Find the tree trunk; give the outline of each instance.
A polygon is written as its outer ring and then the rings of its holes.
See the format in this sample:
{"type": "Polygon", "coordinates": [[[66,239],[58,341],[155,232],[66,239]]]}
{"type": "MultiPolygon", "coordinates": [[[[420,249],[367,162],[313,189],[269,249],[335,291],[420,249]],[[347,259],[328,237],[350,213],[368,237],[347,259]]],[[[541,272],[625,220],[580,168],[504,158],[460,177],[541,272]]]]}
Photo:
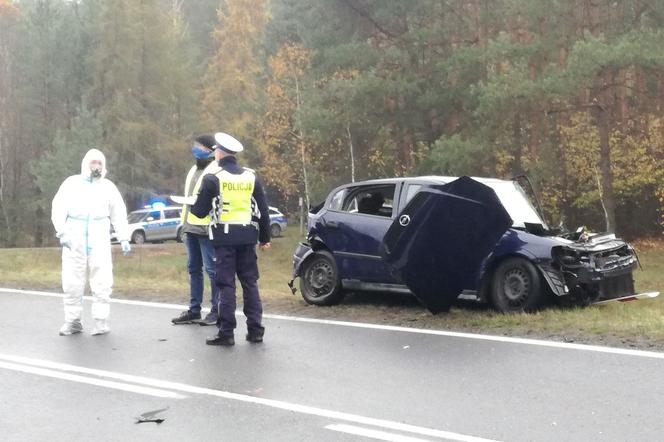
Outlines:
{"type": "Polygon", "coordinates": [[[354,149],[353,142],[350,130],[350,126],[348,122],[346,126],[350,153],[351,167],[351,182],[355,182],[355,166],[354,149]]]}
{"type": "Polygon", "coordinates": [[[552,135],[553,149],[558,152],[560,171],[560,188],[561,194],[560,203],[561,217],[560,221],[564,228],[574,228],[574,226],[569,226],[567,224],[571,218],[572,209],[569,203],[570,199],[570,195],[569,174],[567,166],[567,159],[565,150],[561,143],[558,117],[554,117],[554,120],[551,122],[554,129],[552,135]]]}
{"type": "Polygon", "coordinates": [[[40,247],[43,245],[44,229],[44,223],[45,217],[44,215],[45,211],[40,205],[36,210],[35,216],[34,237],[34,247],[40,247]]]}
{"type": "Polygon", "coordinates": [[[532,169],[536,167],[539,157],[539,146],[541,141],[543,124],[542,119],[542,112],[536,108],[531,108],[531,125],[528,137],[528,160],[529,168],[532,169]]]}
{"type": "Polygon", "coordinates": [[[299,115],[301,115],[301,98],[299,85],[299,81],[297,77],[295,77],[296,95],[296,101],[298,120],[298,125],[301,161],[304,185],[304,190],[306,202],[306,209],[309,210],[310,206],[309,188],[308,179],[306,160],[306,155],[304,138],[302,125],[300,120],[299,115]]]}
{"type": "MultiPolygon", "coordinates": [[[[0,225],[0,244],[8,245],[9,238],[11,238],[11,227],[7,209],[6,197],[6,167],[4,159],[5,154],[4,141],[3,121],[0,121],[0,209],[2,217],[2,222],[0,225]]],[[[0,106],[2,101],[0,100],[0,106]]]]}
{"type": "Polygon", "coordinates": [[[521,116],[519,113],[515,113],[513,121],[513,138],[514,148],[513,175],[521,175],[525,172],[523,167],[522,156],[522,137],[521,116]]]}
{"type": "Polygon", "coordinates": [[[7,245],[12,237],[11,226],[7,206],[7,173],[9,169],[6,164],[7,152],[7,143],[5,143],[7,136],[7,128],[9,127],[8,106],[9,101],[8,97],[11,92],[11,69],[9,49],[7,44],[4,39],[0,37],[0,214],[2,217],[2,222],[0,222],[0,244],[7,245]]]}
{"type": "Polygon", "coordinates": [[[599,148],[600,153],[599,164],[599,171],[601,184],[600,188],[601,192],[600,198],[604,209],[605,215],[606,231],[615,233],[617,228],[616,224],[615,209],[616,206],[613,188],[609,139],[610,129],[609,118],[609,114],[606,108],[600,105],[595,105],[594,110],[595,118],[599,133],[599,148]]]}

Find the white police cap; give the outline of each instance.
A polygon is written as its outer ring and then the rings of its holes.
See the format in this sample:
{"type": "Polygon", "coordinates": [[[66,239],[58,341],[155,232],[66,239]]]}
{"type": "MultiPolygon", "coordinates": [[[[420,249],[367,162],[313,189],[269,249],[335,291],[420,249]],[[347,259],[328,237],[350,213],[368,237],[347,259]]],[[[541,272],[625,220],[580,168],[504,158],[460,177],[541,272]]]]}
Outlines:
{"type": "Polygon", "coordinates": [[[223,151],[230,154],[235,154],[243,151],[243,146],[240,141],[228,134],[220,132],[215,133],[214,137],[216,144],[215,148],[219,148],[223,151]]]}

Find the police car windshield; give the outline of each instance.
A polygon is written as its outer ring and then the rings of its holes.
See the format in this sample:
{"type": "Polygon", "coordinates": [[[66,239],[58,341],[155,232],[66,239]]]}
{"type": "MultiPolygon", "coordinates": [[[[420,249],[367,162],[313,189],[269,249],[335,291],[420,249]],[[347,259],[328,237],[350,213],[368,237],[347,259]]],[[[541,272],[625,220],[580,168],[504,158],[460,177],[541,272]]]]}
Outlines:
{"type": "Polygon", "coordinates": [[[493,189],[513,221],[513,227],[520,228],[525,228],[525,223],[529,223],[540,224],[546,228],[546,225],[540,217],[524,191],[518,183],[512,182],[493,182],[486,184],[493,189]]]}

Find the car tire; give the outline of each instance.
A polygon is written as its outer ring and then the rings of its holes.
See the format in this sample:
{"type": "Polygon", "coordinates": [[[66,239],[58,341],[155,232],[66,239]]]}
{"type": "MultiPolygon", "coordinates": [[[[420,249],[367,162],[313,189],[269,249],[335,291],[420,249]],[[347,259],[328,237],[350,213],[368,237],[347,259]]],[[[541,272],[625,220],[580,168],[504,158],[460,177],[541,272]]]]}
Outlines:
{"type": "Polygon", "coordinates": [[[272,224],[270,228],[271,237],[280,237],[282,232],[281,226],[280,225],[275,223],[276,224],[272,224]]]}
{"type": "Polygon", "coordinates": [[[529,312],[537,310],[545,297],[545,293],[542,288],[541,278],[535,266],[528,260],[516,257],[508,259],[500,263],[493,274],[491,292],[491,299],[494,307],[501,312],[506,313],[529,312]]]}
{"type": "Polygon", "coordinates": [[[327,306],[337,304],[343,299],[344,294],[341,288],[341,283],[336,263],[331,253],[325,250],[321,250],[313,253],[304,263],[300,278],[301,278],[300,288],[305,301],[310,304],[322,306],[327,306]]]}
{"type": "Polygon", "coordinates": [[[131,238],[131,242],[138,245],[145,243],[145,233],[141,231],[137,231],[132,234],[131,238]]]}

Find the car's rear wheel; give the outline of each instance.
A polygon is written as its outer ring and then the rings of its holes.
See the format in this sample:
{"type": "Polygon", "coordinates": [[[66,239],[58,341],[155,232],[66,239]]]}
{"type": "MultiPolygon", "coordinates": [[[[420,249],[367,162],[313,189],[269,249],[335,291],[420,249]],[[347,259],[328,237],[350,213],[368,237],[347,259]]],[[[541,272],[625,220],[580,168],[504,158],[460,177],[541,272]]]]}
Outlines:
{"type": "Polygon", "coordinates": [[[145,243],[145,236],[144,232],[140,231],[137,231],[132,234],[131,241],[132,243],[140,245],[141,244],[145,243]]]}
{"type": "Polygon", "coordinates": [[[276,224],[272,224],[270,228],[271,236],[272,237],[280,237],[281,235],[282,230],[280,225],[275,223],[276,224]]]}
{"type": "Polygon", "coordinates": [[[496,269],[493,275],[491,298],[493,304],[496,309],[504,313],[517,312],[527,312],[536,310],[543,301],[545,294],[542,289],[541,278],[534,265],[528,260],[521,258],[509,258],[500,264],[496,269]]]}
{"type": "Polygon", "coordinates": [[[301,274],[301,289],[302,295],[305,301],[310,304],[325,306],[339,303],[343,298],[343,293],[337,267],[333,257],[329,252],[324,250],[315,252],[305,261],[303,270],[301,274]]]}

